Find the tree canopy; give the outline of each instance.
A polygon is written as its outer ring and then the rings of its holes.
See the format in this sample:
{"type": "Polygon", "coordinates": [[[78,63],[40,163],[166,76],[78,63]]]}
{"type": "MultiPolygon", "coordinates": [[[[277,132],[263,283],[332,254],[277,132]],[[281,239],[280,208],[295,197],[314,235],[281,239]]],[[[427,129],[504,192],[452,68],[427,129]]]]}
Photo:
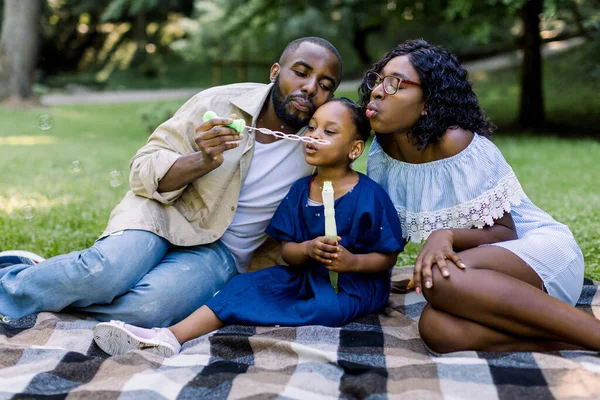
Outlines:
{"type": "MultiPolygon", "coordinates": [[[[344,59],[347,76],[357,78],[367,66],[396,44],[410,38],[421,37],[452,50],[463,61],[520,48],[524,54],[520,121],[522,126],[536,128],[544,123],[540,46],[542,41],[581,35],[597,43],[600,23],[600,0],[386,0],[374,2],[369,0],[28,0],[41,2],[42,7],[35,19],[39,20],[39,52],[35,65],[39,82],[60,74],[89,73],[95,83],[105,80],[117,69],[133,69],[148,77],[163,75],[174,61],[220,65],[227,64],[268,66],[290,40],[304,36],[321,36],[331,41],[340,51],[344,59]]],[[[13,16],[5,15],[8,3],[15,5],[17,0],[0,0],[0,22],[6,25],[13,16]]],[[[12,33],[3,28],[4,43],[9,43],[12,33]]],[[[32,70],[22,76],[34,75],[32,70]]]]}

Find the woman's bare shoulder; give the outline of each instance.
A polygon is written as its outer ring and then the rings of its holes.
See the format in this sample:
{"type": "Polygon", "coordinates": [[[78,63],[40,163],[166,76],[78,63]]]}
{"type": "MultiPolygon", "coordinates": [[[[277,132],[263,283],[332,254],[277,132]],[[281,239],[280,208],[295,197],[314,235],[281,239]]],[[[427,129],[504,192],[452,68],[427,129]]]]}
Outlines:
{"type": "Polygon", "coordinates": [[[442,137],[439,143],[439,148],[444,158],[451,157],[459,153],[469,146],[474,137],[473,132],[459,128],[449,128],[442,137]]]}

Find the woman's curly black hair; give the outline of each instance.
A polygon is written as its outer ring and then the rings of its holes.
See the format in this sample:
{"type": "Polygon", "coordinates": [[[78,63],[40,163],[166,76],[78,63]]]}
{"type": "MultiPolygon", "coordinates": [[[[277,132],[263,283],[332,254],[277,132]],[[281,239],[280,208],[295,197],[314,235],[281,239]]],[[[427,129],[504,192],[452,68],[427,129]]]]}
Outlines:
{"type": "Polygon", "coordinates": [[[422,149],[433,143],[438,142],[448,128],[457,126],[490,138],[495,127],[485,115],[479,105],[478,100],[467,77],[467,72],[460,64],[455,56],[442,48],[431,44],[422,39],[406,41],[398,45],[376,62],[365,73],[359,88],[359,103],[363,110],[370,101],[371,91],[366,84],[366,75],[370,72],[379,73],[391,59],[398,56],[407,55],[410,62],[419,75],[421,88],[426,99],[425,104],[426,115],[419,118],[409,133],[409,139],[417,148],[422,149]]]}
{"type": "Polygon", "coordinates": [[[337,97],[329,100],[328,102],[340,102],[350,111],[353,118],[353,122],[356,127],[356,131],[358,136],[357,139],[360,139],[366,142],[369,138],[371,130],[370,123],[369,119],[366,116],[363,109],[357,104],[348,98],[344,97],[337,97]]]}

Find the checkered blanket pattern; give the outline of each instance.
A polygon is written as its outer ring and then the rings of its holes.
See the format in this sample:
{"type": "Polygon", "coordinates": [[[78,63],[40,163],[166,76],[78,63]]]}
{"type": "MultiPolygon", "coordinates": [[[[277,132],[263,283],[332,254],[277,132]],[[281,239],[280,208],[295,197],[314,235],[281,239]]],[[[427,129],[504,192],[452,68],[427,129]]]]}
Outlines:
{"type": "MultiPolygon", "coordinates": [[[[92,335],[94,321],[69,314],[42,313],[0,326],[0,399],[49,397],[53,398],[150,399],[389,399],[567,399],[600,398],[600,357],[597,352],[577,351],[546,353],[499,353],[463,352],[437,357],[430,354],[419,338],[417,322],[425,303],[423,297],[403,292],[411,270],[405,268],[396,268],[393,275],[394,288],[385,314],[369,316],[340,328],[313,326],[295,328],[275,327],[231,326],[187,343],[180,355],[167,359],[138,351],[123,356],[109,357],[94,345],[92,335]]],[[[578,307],[589,313],[600,316],[600,296],[597,285],[587,281],[578,307]]]]}

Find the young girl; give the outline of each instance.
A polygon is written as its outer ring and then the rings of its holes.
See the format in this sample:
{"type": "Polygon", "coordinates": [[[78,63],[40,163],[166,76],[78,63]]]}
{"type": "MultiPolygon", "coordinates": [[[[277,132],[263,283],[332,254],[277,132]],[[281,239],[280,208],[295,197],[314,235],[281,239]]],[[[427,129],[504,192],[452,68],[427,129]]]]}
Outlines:
{"type": "Polygon", "coordinates": [[[304,144],[306,162],[317,167],[316,174],[297,181],[279,206],[266,232],[274,238],[282,242],[282,257],[290,266],[279,265],[256,272],[238,275],[208,302],[181,322],[168,328],[143,329],[117,321],[98,324],[94,330],[94,339],[100,348],[111,355],[123,354],[136,349],[148,350],[167,356],[178,354],[181,344],[229,324],[298,326],[303,325],[339,326],[359,317],[378,311],[386,304],[390,290],[390,269],[394,266],[399,252],[403,250],[401,229],[397,214],[389,198],[382,188],[366,176],[351,169],[351,163],[361,155],[370,132],[369,122],[359,108],[347,98],[333,99],[319,108],[309,122],[307,134],[312,138],[329,140],[331,145],[304,144]],[[325,181],[333,182],[338,241],[324,237],[324,207],[322,203],[322,186],[325,181]],[[335,293],[330,282],[328,270],[339,272],[339,293],[335,293]]]}
{"type": "Polygon", "coordinates": [[[372,66],[365,74],[360,88],[361,102],[376,134],[369,153],[367,173],[387,191],[398,210],[405,239],[417,242],[426,240],[415,264],[413,286],[429,301],[419,321],[421,337],[435,351],[483,350],[538,351],[580,348],[600,350],[600,321],[574,307],[582,288],[584,268],[582,254],[569,229],[533,204],[524,192],[516,176],[498,149],[491,141],[492,126],[481,110],[465,71],[452,54],[421,39],[400,44],[372,66]]]}

